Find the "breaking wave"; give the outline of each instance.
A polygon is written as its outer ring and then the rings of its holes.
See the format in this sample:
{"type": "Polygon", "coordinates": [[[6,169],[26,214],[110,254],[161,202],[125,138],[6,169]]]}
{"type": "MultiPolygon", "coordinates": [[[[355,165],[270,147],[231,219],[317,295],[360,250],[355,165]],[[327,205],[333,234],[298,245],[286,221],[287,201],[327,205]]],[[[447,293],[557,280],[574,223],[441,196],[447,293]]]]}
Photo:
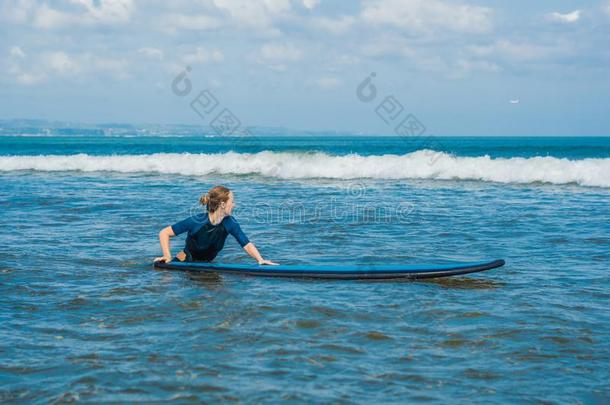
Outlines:
{"type": "Polygon", "coordinates": [[[610,158],[593,158],[574,160],[551,157],[514,158],[464,157],[428,150],[422,150],[403,155],[383,155],[365,156],[356,154],[342,155],[332,155],[325,153],[307,153],[262,151],[258,153],[178,154],[165,153],[142,155],[106,155],[102,156],[83,154],[67,155],[13,156],[0,156],[0,172],[25,170],[42,171],[72,171],[91,172],[104,171],[124,173],[155,173],[189,175],[223,174],[240,175],[252,174],[285,179],[327,178],[334,179],[353,179],[364,178],[387,179],[418,179],[467,180],[525,184],[538,182],[554,184],[576,184],[584,186],[610,187],[610,158]]]}

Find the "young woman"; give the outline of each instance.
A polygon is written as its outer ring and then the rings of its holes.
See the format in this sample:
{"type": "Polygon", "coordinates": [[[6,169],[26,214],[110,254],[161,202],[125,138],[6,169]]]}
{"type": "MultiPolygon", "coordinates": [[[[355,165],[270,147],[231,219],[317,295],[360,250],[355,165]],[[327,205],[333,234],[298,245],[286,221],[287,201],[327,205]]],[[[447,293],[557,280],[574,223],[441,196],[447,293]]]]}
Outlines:
{"type": "Polygon", "coordinates": [[[154,260],[168,262],[174,260],[185,261],[212,261],[222,249],[228,234],[232,234],[244,250],[260,264],[276,265],[277,263],[264,259],[254,245],[242,231],[238,223],[231,214],[234,204],[233,193],[227,188],[223,186],[216,186],[200,198],[200,203],[207,208],[207,213],[202,213],[183,220],[160,231],[159,238],[163,255],[154,260]],[[170,252],[170,238],[188,231],[186,247],[173,258],[170,252]]]}

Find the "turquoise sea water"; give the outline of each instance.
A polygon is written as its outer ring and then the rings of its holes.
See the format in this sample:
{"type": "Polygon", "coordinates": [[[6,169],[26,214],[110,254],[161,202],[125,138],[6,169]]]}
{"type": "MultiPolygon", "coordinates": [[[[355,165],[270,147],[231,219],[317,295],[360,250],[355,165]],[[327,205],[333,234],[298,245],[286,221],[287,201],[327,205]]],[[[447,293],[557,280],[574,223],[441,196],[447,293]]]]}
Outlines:
{"type": "MultiPolygon", "coordinates": [[[[88,401],[275,402],[446,402],[452,400],[479,402],[607,403],[610,397],[610,276],[610,138],[525,138],[273,137],[242,138],[190,136],[177,137],[65,136],[0,136],[0,224],[4,230],[0,276],[0,402],[88,401]],[[504,258],[506,267],[471,276],[416,282],[357,282],[265,279],[152,270],[150,260],[160,254],[157,231],[199,210],[198,196],[217,183],[233,188],[237,205],[235,216],[266,258],[283,263],[411,263],[504,258]]],[[[231,238],[216,261],[248,263],[252,262],[231,238]]],[[[173,240],[173,253],[181,248],[181,240],[173,240]]]]}

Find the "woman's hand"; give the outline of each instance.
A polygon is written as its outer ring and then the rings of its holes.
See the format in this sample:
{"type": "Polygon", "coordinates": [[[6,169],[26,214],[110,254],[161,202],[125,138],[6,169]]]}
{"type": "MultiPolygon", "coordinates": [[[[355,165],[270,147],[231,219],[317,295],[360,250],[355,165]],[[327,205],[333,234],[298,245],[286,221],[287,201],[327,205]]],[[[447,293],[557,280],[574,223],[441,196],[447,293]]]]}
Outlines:
{"type": "Polygon", "coordinates": [[[163,256],[155,258],[153,262],[162,262],[169,263],[172,259],[170,248],[170,237],[175,236],[173,229],[170,225],[159,232],[159,237],[160,243],[162,250],[163,256]]]}
{"type": "Polygon", "coordinates": [[[158,257],[154,259],[154,263],[158,262],[162,262],[169,263],[173,258],[170,256],[161,256],[163,257],[158,257]]]}
{"type": "Polygon", "coordinates": [[[261,259],[263,260],[258,261],[258,264],[261,265],[278,265],[278,263],[273,262],[269,260],[261,259]]]}
{"type": "Polygon", "coordinates": [[[257,261],[259,265],[277,265],[279,264],[268,260],[266,260],[263,258],[258,250],[252,242],[250,242],[243,247],[246,252],[257,261]]]}

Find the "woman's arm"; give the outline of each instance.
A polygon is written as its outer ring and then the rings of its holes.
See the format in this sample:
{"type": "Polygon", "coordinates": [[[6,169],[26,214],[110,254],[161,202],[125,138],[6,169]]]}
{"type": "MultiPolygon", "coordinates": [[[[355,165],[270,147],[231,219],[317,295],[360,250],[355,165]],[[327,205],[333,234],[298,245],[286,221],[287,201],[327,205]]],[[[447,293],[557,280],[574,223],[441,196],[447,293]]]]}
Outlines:
{"type": "Polygon", "coordinates": [[[260,264],[277,265],[277,263],[264,259],[261,255],[256,247],[247,237],[243,232],[238,222],[232,216],[228,216],[223,222],[228,232],[233,235],[243,249],[260,264]]]}
{"type": "Polygon", "coordinates": [[[167,226],[166,228],[162,229],[159,233],[159,239],[163,254],[163,257],[158,257],[154,259],[155,262],[159,261],[163,261],[168,263],[172,260],[172,256],[170,250],[170,237],[176,236],[171,226],[167,226]]]}
{"type": "Polygon", "coordinates": [[[249,242],[243,247],[246,252],[257,261],[259,265],[277,265],[278,263],[263,259],[255,245],[251,242],[249,242]]]}

